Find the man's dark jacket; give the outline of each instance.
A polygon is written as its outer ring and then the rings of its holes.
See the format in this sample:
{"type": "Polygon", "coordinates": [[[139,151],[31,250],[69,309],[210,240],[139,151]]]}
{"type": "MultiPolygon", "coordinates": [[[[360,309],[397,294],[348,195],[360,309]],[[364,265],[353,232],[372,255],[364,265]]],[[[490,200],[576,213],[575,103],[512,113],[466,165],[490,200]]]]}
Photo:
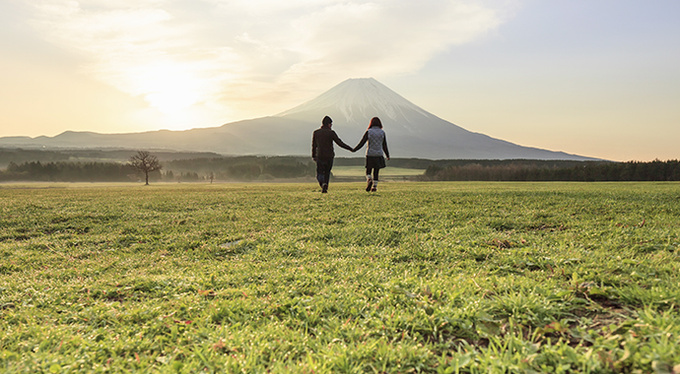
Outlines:
{"type": "Polygon", "coordinates": [[[313,131],[312,148],[312,158],[326,160],[334,158],[334,154],[333,141],[339,146],[348,150],[352,151],[351,147],[343,142],[332,129],[323,127],[313,131]]]}

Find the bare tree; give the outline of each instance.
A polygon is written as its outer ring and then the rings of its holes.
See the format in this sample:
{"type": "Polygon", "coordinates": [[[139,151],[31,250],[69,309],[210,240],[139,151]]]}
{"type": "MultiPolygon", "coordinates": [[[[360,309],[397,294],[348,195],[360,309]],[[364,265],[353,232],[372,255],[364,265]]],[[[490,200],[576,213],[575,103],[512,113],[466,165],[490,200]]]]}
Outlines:
{"type": "Polygon", "coordinates": [[[156,156],[152,155],[147,151],[139,151],[134,155],[133,155],[130,159],[129,163],[132,167],[145,174],[146,185],[149,185],[149,173],[160,170],[163,168],[156,156]]]}

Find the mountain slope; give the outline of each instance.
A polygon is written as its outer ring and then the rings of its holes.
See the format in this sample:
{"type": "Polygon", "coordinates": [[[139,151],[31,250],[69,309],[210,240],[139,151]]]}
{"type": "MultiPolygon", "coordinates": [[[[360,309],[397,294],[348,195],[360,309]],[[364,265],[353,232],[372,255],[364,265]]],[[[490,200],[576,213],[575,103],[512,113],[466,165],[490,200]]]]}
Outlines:
{"type": "MultiPolygon", "coordinates": [[[[442,119],[413,104],[373,78],[346,80],[312,100],[274,116],[235,122],[218,127],[178,131],[158,131],[122,134],[103,134],[68,131],[54,137],[18,137],[0,138],[0,146],[28,146],[78,148],[164,149],[182,151],[205,151],[231,155],[309,155],[311,151],[311,134],[320,124],[323,117],[328,114],[334,121],[333,128],[344,142],[354,146],[362,136],[371,118],[378,115],[384,124],[392,157],[443,159],[547,159],[584,160],[589,158],[575,155],[521,146],[481,134],[471,132],[442,119]]],[[[349,152],[338,150],[337,156],[353,156],[349,152]]]]}

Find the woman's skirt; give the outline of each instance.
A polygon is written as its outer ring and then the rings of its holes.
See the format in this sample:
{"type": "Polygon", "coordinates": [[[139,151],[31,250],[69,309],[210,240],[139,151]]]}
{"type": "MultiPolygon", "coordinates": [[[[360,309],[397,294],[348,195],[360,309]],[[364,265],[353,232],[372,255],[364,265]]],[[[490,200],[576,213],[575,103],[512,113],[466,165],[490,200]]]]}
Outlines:
{"type": "Polygon", "coordinates": [[[366,156],[366,162],[365,166],[368,170],[368,168],[373,169],[379,169],[384,168],[386,167],[385,158],[382,156],[366,156]]]}

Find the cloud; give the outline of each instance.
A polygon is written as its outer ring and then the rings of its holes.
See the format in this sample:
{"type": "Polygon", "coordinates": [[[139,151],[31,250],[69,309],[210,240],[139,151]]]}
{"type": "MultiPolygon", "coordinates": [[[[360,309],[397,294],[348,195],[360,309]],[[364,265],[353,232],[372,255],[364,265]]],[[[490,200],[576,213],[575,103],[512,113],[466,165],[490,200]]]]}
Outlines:
{"type": "Polygon", "coordinates": [[[505,1],[458,0],[454,1],[432,0],[405,2],[386,0],[363,1],[315,0],[121,0],[114,2],[99,0],[64,1],[60,0],[24,0],[33,10],[32,22],[48,41],[81,55],[83,59],[82,71],[131,95],[144,97],[155,108],[166,111],[200,106],[227,115],[241,115],[262,110],[260,102],[265,101],[274,106],[269,114],[285,109],[308,92],[316,92],[346,78],[369,76],[384,77],[416,71],[435,55],[456,45],[475,41],[499,26],[512,9],[512,3],[505,1]]]}
{"type": "Polygon", "coordinates": [[[376,2],[335,4],[297,19],[295,26],[304,36],[298,45],[305,58],[287,72],[303,78],[308,75],[333,75],[334,71],[342,70],[351,75],[390,75],[414,71],[421,67],[436,54],[456,45],[473,41],[495,28],[501,23],[501,15],[497,9],[487,8],[475,2],[447,1],[403,2],[382,1],[376,2]]]}

